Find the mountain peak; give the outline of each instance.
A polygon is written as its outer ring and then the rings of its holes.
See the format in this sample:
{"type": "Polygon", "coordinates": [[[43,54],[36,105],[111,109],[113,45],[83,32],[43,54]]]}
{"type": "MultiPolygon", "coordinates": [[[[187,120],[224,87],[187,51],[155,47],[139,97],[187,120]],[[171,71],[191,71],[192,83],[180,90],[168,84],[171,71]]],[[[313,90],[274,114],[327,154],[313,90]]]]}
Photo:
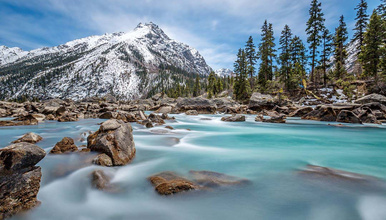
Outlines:
{"type": "Polygon", "coordinates": [[[152,23],[154,22],[150,22],[148,23],[139,23],[135,29],[134,28],[134,32],[139,33],[142,35],[144,35],[149,38],[153,38],[154,36],[161,37],[166,39],[170,39],[157,24],[152,23]]]}

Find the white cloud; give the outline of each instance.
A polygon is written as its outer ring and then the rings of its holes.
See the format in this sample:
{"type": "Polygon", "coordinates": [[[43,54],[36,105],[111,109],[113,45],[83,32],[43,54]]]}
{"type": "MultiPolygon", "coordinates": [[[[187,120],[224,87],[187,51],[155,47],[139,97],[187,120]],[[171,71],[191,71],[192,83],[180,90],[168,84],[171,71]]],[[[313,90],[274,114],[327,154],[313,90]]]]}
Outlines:
{"type": "MultiPolygon", "coordinates": [[[[264,0],[145,0],[141,1],[129,0],[116,0],[112,1],[100,0],[22,0],[18,1],[8,0],[3,1],[25,7],[43,14],[54,13],[58,15],[57,20],[47,21],[30,20],[26,17],[17,21],[12,21],[5,28],[9,33],[16,32],[17,27],[20,33],[24,25],[27,32],[34,32],[30,27],[35,28],[35,33],[44,36],[48,43],[57,42],[56,35],[51,33],[57,31],[50,22],[57,22],[59,26],[66,22],[69,26],[73,25],[76,30],[69,28],[66,40],[73,40],[68,38],[82,35],[82,31],[88,33],[99,34],[131,30],[140,22],[147,22],[152,21],[164,29],[166,33],[175,39],[197,48],[213,68],[226,67],[231,68],[238,48],[243,46],[249,35],[253,36],[257,44],[260,37],[260,29],[265,19],[273,24],[276,38],[278,38],[285,24],[289,25],[293,33],[305,39],[305,23],[308,18],[308,10],[311,0],[272,0],[268,2],[264,0]],[[16,29],[8,28],[13,25],[16,29]]],[[[350,0],[342,0],[339,5],[335,0],[321,0],[328,25],[333,32],[332,27],[336,26],[337,20],[342,12],[342,5],[353,9],[357,3],[350,0]]]]}

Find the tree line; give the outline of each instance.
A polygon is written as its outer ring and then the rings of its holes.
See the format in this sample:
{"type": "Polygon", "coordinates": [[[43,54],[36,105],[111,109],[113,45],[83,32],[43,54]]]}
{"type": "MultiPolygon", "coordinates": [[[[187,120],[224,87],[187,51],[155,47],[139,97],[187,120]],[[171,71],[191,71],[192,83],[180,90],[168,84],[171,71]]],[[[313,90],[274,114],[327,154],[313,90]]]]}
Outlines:
{"type": "Polygon", "coordinates": [[[347,27],[343,15],[339,18],[339,23],[333,34],[326,28],[324,14],[322,10],[322,4],[317,0],[312,0],[309,11],[309,18],[306,25],[307,45],[297,36],[293,34],[289,26],[285,25],[280,35],[278,49],[275,43],[275,38],[272,24],[266,20],[261,28],[260,42],[256,47],[252,36],[247,40],[245,48],[239,49],[234,66],[235,79],[233,87],[236,100],[247,100],[253,91],[257,91],[265,93],[276,93],[281,90],[291,95],[303,87],[303,81],[308,82],[309,86],[315,90],[334,82],[357,79],[373,79],[377,86],[380,78],[384,83],[386,79],[386,41],[386,9],[386,0],[381,0],[381,4],[373,11],[370,17],[367,13],[367,2],[363,0],[355,7],[356,13],[354,35],[350,43],[356,46],[359,68],[350,75],[347,71],[346,66],[348,39],[347,27]]]}

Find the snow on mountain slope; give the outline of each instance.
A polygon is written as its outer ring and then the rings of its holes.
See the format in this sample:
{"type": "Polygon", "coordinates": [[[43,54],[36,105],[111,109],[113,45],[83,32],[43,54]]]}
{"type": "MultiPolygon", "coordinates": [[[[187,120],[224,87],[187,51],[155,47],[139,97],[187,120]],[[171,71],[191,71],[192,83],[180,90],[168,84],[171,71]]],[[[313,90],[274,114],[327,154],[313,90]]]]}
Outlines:
{"type": "Polygon", "coordinates": [[[221,77],[231,76],[233,73],[233,71],[229,69],[225,68],[222,68],[217,70],[216,69],[215,74],[221,77]]]}
{"type": "Polygon", "coordinates": [[[99,36],[92,36],[76,40],[54,47],[47,47],[29,51],[23,51],[17,48],[0,47],[0,86],[6,88],[0,92],[0,98],[16,98],[24,95],[41,98],[69,98],[77,100],[88,97],[101,96],[111,94],[119,98],[127,100],[142,97],[172,87],[176,76],[183,78],[191,77],[191,74],[209,75],[211,69],[197,50],[185,44],[172,40],[156,24],[150,23],[148,24],[139,24],[132,32],[107,34],[99,36]]]}
{"type": "Polygon", "coordinates": [[[29,52],[24,51],[21,49],[17,47],[9,48],[5,46],[0,46],[0,65],[4,65],[8,63],[11,63],[24,56],[29,52]]]}
{"type": "MultiPolygon", "coordinates": [[[[358,47],[359,41],[355,41],[347,44],[346,47],[347,57],[345,61],[345,67],[348,73],[353,73],[358,67],[357,68],[358,52],[358,47]]],[[[334,56],[331,56],[330,59],[330,63],[332,64],[330,68],[332,70],[334,69],[334,65],[335,61],[334,56]]]]}

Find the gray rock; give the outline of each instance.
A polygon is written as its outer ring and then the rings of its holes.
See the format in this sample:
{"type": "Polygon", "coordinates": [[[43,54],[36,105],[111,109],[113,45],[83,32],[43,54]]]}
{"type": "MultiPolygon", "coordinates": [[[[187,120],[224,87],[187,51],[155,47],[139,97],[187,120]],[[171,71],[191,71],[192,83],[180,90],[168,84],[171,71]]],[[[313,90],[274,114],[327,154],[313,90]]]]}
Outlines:
{"type": "Polygon", "coordinates": [[[120,120],[111,119],[103,123],[98,131],[88,136],[87,140],[88,142],[87,147],[96,152],[104,153],[111,158],[113,166],[119,166],[124,165],[130,162],[134,157],[136,151],[132,133],[132,129],[131,125],[120,120]]]}
{"type": "Polygon", "coordinates": [[[41,160],[45,157],[46,153],[42,148],[30,143],[22,142],[20,143],[12,144],[0,150],[0,172],[4,172],[7,173],[15,171],[34,166],[41,160]]]}
{"type": "Polygon", "coordinates": [[[52,154],[61,154],[65,153],[76,152],[78,151],[78,147],[74,144],[74,140],[73,139],[68,137],[64,137],[61,141],[57,142],[53,149],[49,152],[52,154]]]}
{"type": "Polygon", "coordinates": [[[42,140],[43,138],[40,136],[32,132],[25,134],[20,138],[12,142],[13,143],[27,142],[30,143],[34,144],[42,140]]]}

